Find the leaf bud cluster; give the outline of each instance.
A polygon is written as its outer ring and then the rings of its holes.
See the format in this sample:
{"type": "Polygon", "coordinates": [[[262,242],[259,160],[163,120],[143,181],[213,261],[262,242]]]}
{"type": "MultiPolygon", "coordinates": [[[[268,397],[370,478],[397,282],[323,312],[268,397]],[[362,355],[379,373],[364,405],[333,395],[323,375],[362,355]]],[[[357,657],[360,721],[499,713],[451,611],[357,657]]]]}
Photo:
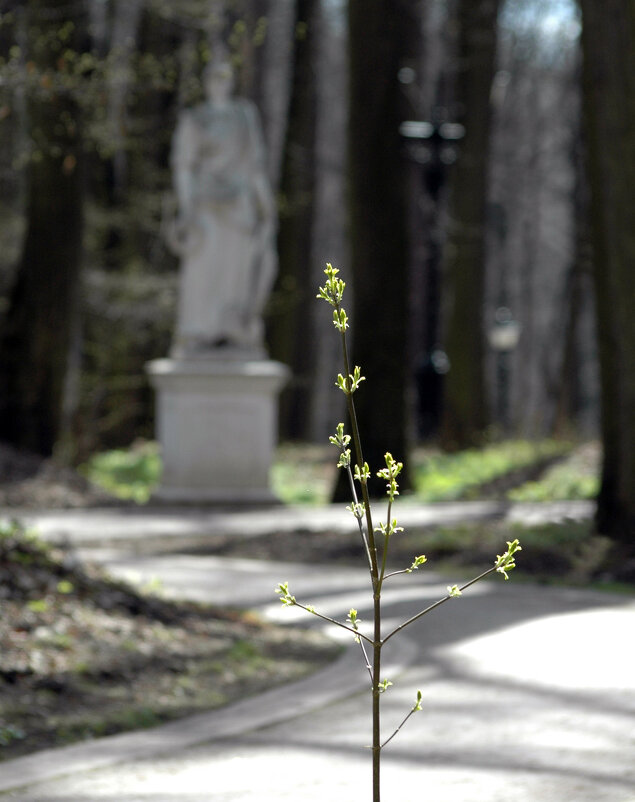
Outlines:
{"type": "Polygon", "coordinates": [[[494,563],[497,572],[503,573],[505,580],[508,580],[508,572],[514,569],[516,565],[514,556],[516,552],[522,550],[518,538],[513,541],[507,541],[508,550],[502,555],[498,555],[494,563]]]}
{"type": "Polygon", "coordinates": [[[396,478],[403,469],[403,463],[396,461],[388,451],[385,455],[386,467],[377,472],[377,476],[387,480],[387,494],[390,501],[394,501],[394,497],[399,494],[396,478]]]}
{"type": "Polygon", "coordinates": [[[290,594],[288,586],[288,581],[283,583],[279,583],[277,588],[275,589],[275,593],[280,594],[280,599],[281,603],[285,606],[293,606],[297,604],[295,597],[290,594]]]}

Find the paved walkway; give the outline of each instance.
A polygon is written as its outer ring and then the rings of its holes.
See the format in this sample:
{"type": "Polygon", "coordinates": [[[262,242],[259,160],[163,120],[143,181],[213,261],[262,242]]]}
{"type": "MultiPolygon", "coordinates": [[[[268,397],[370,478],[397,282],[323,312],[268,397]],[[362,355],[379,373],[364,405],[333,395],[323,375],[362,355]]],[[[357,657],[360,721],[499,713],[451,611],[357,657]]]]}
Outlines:
{"type": "MultiPolygon", "coordinates": [[[[631,635],[635,627],[635,598],[588,591],[535,586],[500,578],[479,584],[392,639],[386,649],[386,674],[394,683],[383,699],[384,733],[389,734],[412,705],[418,687],[423,691],[423,711],[412,718],[383,753],[383,802],[454,799],[467,802],[635,802],[635,652],[631,635]]],[[[356,644],[349,644],[339,662],[302,682],[217,711],[147,731],[122,735],[48,751],[0,765],[0,798],[36,802],[121,802],[272,802],[281,798],[303,802],[366,802],[370,798],[369,713],[367,682],[356,644]]],[[[271,591],[279,580],[289,581],[294,595],[339,618],[352,606],[368,621],[368,578],[366,570],[169,554],[140,549],[144,529],[121,514],[118,530],[136,531],[135,537],[110,537],[110,546],[90,549],[116,573],[140,578],[159,577],[167,593],[222,602],[237,586],[246,603],[273,619],[313,624],[315,619],[279,605],[271,591]]],[[[387,628],[445,594],[447,580],[426,569],[393,580],[383,599],[387,628]]],[[[91,541],[88,512],[74,530],[66,515],[64,536],[86,547],[91,541]]],[[[278,525],[293,526],[287,510],[269,510],[278,525]]],[[[111,512],[93,515],[95,530],[97,525],[113,519],[111,512]]],[[[177,514],[163,521],[177,527],[177,514]]],[[[190,511],[187,522],[204,514],[190,511]]],[[[300,520],[292,528],[305,528],[300,520]]]]}
{"type": "MultiPolygon", "coordinates": [[[[133,542],[154,548],[166,537],[172,546],[175,538],[180,538],[186,543],[192,539],[203,539],[210,534],[228,534],[247,537],[261,535],[273,531],[351,531],[351,518],[339,503],[320,507],[298,506],[279,506],[241,511],[196,508],[192,507],[178,508],[155,506],[132,506],[95,509],[45,510],[37,512],[15,509],[0,511],[0,518],[14,517],[34,527],[42,536],[51,540],[66,540],[79,545],[102,545],[106,543],[133,542]]],[[[595,503],[583,500],[546,503],[513,503],[502,501],[443,502],[423,505],[406,500],[399,503],[398,512],[400,523],[405,526],[448,525],[469,521],[502,520],[535,524],[568,519],[583,520],[592,517],[595,503]]]]}

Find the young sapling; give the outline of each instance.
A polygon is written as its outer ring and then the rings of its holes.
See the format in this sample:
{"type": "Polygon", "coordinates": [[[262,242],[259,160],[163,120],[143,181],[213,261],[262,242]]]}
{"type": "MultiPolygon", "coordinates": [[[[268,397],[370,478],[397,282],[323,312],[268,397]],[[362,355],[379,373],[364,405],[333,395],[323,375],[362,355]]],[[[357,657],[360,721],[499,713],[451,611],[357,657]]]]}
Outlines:
{"type": "Polygon", "coordinates": [[[380,699],[393,683],[389,679],[381,677],[382,649],[391,638],[422,617],[451,599],[460,597],[467,588],[494,572],[501,573],[507,581],[508,574],[515,566],[515,554],[522,549],[518,540],[507,542],[507,549],[496,557],[493,566],[461,586],[456,585],[448,586],[446,595],[434,603],[421,610],[386,634],[382,635],[381,593],[385,582],[396,575],[413,573],[426,563],[425,555],[415,556],[411,565],[401,570],[387,572],[387,560],[391,538],[403,531],[392,512],[395,499],[399,494],[397,478],[403,469],[403,464],[395,460],[390,452],[385,454],[385,466],[375,474],[386,481],[387,514],[384,520],[374,525],[368,487],[372,469],[364,460],[353,396],[365,379],[359,366],[350,367],[346,335],[348,317],[342,305],[345,282],[338,277],[338,270],[327,263],[325,286],[319,288],[318,298],[325,300],[333,309],[333,323],[340,335],[344,373],[338,374],[336,384],[345,395],[351,434],[346,433],[344,423],[338,423],[335,434],[328,439],[339,449],[338,467],[346,471],[351,493],[351,504],[347,508],[356,520],[364,555],[369,572],[373,614],[372,635],[361,632],[357,609],[350,609],[344,623],[323,614],[310,605],[301,603],[292,595],[286,582],[279,584],[275,591],[284,606],[296,606],[321,619],[350,632],[360,647],[364,664],[370,678],[372,717],[372,774],[373,802],[380,802],[380,780],[381,752],[398,733],[412,715],[422,709],[422,691],[417,691],[416,700],[401,722],[388,737],[381,740],[380,699]]]}

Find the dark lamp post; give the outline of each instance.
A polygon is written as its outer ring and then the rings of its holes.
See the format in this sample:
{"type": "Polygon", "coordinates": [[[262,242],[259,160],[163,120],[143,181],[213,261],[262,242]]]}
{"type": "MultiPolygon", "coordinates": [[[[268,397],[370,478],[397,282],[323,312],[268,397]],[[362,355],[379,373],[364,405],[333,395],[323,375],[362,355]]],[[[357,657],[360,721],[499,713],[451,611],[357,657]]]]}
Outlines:
{"type": "Polygon", "coordinates": [[[518,344],[521,332],[521,325],[514,318],[508,307],[499,307],[495,313],[495,321],[488,333],[489,344],[496,353],[496,359],[497,417],[503,429],[508,430],[510,422],[509,407],[509,386],[510,360],[511,354],[518,344]]]}
{"type": "MultiPolygon", "coordinates": [[[[466,133],[462,125],[446,121],[447,110],[440,106],[431,110],[431,120],[407,120],[400,123],[399,130],[407,157],[416,167],[417,186],[415,252],[419,254],[415,271],[422,295],[420,344],[423,356],[417,362],[416,371],[419,401],[419,432],[424,439],[435,435],[438,427],[441,404],[441,385],[448,366],[442,367],[437,357],[444,352],[440,350],[441,263],[444,234],[443,210],[444,192],[449,167],[457,160],[459,153],[458,143],[466,133]]],[[[409,74],[400,80],[405,83],[412,82],[409,74]]]]}
{"type": "Polygon", "coordinates": [[[445,168],[455,162],[458,156],[457,143],[464,137],[465,131],[464,126],[458,123],[421,121],[407,120],[400,125],[399,131],[407,144],[409,157],[415,162],[425,167],[424,178],[426,188],[436,205],[445,180],[445,168]]]}

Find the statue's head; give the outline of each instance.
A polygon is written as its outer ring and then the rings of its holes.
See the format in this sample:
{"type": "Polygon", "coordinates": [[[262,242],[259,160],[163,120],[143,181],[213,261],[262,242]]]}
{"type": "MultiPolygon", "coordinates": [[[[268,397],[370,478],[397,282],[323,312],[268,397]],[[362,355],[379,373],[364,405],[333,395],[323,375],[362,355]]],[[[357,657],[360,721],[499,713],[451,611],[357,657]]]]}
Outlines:
{"type": "Polygon", "coordinates": [[[203,74],[203,82],[207,96],[214,102],[220,102],[228,100],[232,93],[234,85],[234,73],[232,65],[228,57],[223,54],[210,62],[206,67],[203,74]]]}

